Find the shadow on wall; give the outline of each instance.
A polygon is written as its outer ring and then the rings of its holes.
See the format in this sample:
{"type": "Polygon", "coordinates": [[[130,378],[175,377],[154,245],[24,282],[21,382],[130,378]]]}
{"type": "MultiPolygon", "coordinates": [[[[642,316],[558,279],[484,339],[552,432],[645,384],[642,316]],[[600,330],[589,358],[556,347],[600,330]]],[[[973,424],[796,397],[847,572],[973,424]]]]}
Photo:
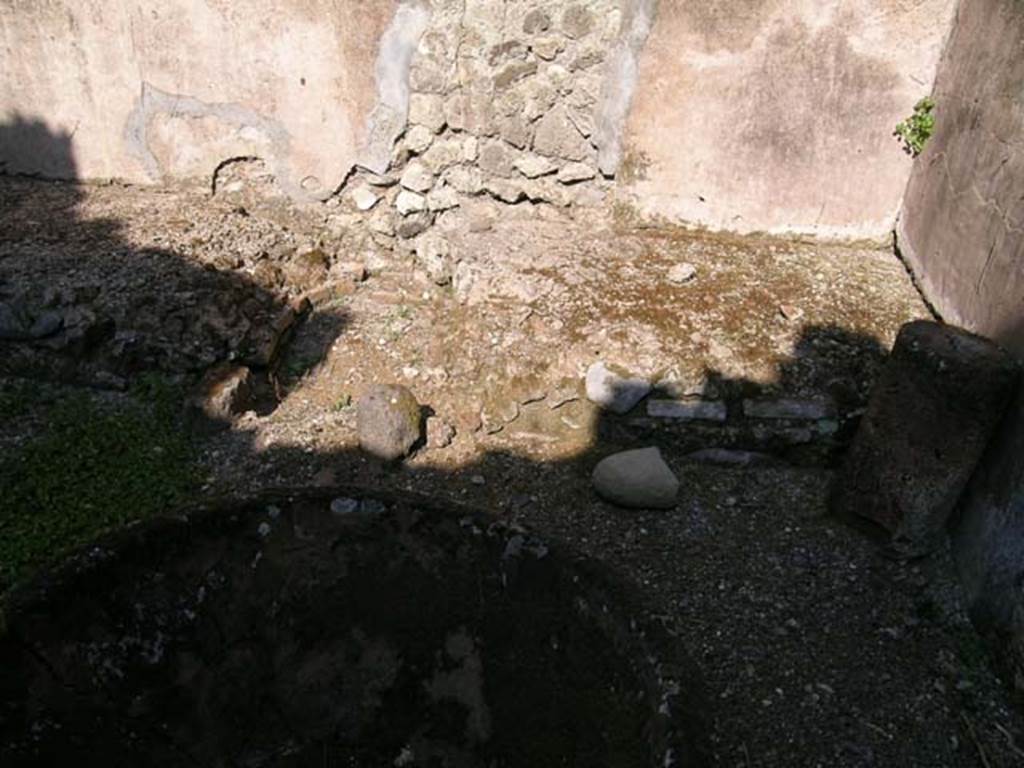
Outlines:
{"type": "Polygon", "coordinates": [[[41,120],[29,118],[16,113],[8,122],[0,122],[0,174],[29,174],[49,179],[70,180],[77,178],[76,166],[72,146],[73,132],[53,131],[41,120]]]}

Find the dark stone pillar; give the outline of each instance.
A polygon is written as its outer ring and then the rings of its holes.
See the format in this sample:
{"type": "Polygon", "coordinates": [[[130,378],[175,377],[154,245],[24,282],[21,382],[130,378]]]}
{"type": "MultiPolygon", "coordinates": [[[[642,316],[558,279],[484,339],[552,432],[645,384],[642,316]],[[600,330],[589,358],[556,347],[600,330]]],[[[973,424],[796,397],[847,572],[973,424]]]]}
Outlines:
{"type": "Polygon", "coordinates": [[[903,326],[831,494],[831,509],[836,515],[864,517],[879,524],[893,534],[893,547],[901,554],[909,556],[925,554],[941,541],[952,512],[1008,404],[1017,375],[1017,363],[992,342],[954,327],[918,320],[903,326]]]}

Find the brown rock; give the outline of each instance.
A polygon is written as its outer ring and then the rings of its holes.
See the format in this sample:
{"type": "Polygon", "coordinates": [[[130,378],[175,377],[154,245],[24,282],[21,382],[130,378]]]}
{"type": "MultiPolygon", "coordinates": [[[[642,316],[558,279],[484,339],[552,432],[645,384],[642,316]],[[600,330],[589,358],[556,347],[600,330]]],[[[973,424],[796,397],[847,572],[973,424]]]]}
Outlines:
{"type": "Polygon", "coordinates": [[[423,434],[423,419],[420,404],[408,389],[400,385],[378,385],[373,387],[360,398],[357,407],[357,424],[360,446],[368,454],[386,461],[394,461],[407,456],[423,434]]]}

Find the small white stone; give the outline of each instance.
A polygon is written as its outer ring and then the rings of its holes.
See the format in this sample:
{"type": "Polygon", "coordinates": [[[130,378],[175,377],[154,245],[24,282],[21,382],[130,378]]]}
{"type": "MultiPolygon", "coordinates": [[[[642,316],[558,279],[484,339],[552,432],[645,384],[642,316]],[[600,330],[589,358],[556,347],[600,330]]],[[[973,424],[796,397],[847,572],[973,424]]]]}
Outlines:
{"type": "Polygon", "coordinates": [[[426,151],[432,143],[434,138],[433,132],[427,127],[420,125],[415,125],[407,132],[404,142],[407,149],[415,154],[420,154],[426,151]]]}
{"type": "Polygon", "coordinates": [[[443,97],[433,94],[413,94],[409,101],[409,123],[422,125],[436,133],[440,133],[445,126],[444,103],[443,97]]]}
{"type": "Polygon", "coordinates": [[[463,141],[462,148],[462,157],[467,162],[473,162],[477,159],[479,151],[479,140],[474,136],[469,136],[463,141]]]}
{"type": "Polygon", "coordinates": [[[690,263],[684,262],[673,266],[668,273],[668,278],[672,283],[683,284],[693,280],[696,276],[696,268],[690,263]]]}
{"type": "Polygon", "coordinates": [[[422,211],[426,209],[426,198],[419,194],[403,189],[396,198],[396,208],[403,216],[422,211]]]}
{"type": "Polygon", "coordinates": [[[427,196],[427,205],[430,211],[439,211],[448,210],[460,206],[459,196],[456,190],[449,186],[442,186],[431,191],[427,196]]]}
{"type": "Polygon", "coordinates": [[[406,190],[423,193],[429,191],[434,185],[434,174],[422,163],[418,161],[414,161],[409,163],[402,175],[400,181],[401,186],[406,190]]]}
{"type": "Polygon", "coordinates": [[[381,197],[366,185],[359,185],[352,190],[351,195],[353,202],[358,210],[363,211],[370,211],[379,201],[381,197]]]}
{"type": "Polygon", "coordinates": [[[645,379],[627,377],[607,368],[604,362],[597,362],[588,368],[585,381],[587,398],[605,409],[618,414],[626,414],[651,391],[651,383],[645,379]]]}
{"type": "Polygon", "coordinates": [[[679,487],[678,479],[664,461],[658,448],[652,447],[618,453],[604,459],[596,466],[592,476],[592,483],[598,494],[607,501],[622,507],[644,509],[670,509],[675,506],[679,487]]]}

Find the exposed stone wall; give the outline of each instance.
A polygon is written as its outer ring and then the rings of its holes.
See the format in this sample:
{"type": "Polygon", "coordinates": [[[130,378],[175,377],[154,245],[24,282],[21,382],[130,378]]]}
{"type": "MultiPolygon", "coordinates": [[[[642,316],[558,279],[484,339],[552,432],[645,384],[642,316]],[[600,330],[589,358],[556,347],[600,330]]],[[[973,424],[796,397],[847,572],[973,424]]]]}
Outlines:
{"type": "MultiPolygon", "coordinates": [[[[495,2],[491,0],[436,0],[409,71],[409,109],[407,126],[388,158],[377,156],[363,166],[371,172],[352,179],[346,191],[357,211],[382,207],[393,211],[390,226],[381,214],[374,214],[376,222],[408,239],[474,197],[505,203],[547,203],[557,207],[602,203],[611,183],[599,172],[599,137],[595,119],[604,112],[609,51],[614,50],[624,30],[621,0],[495,2]]],[[[614,151],[616,118],[613,111],[599,136],[614,151]]],[[[622,102],[624,96],[612,92],[607,99],[622,102]]]]}

